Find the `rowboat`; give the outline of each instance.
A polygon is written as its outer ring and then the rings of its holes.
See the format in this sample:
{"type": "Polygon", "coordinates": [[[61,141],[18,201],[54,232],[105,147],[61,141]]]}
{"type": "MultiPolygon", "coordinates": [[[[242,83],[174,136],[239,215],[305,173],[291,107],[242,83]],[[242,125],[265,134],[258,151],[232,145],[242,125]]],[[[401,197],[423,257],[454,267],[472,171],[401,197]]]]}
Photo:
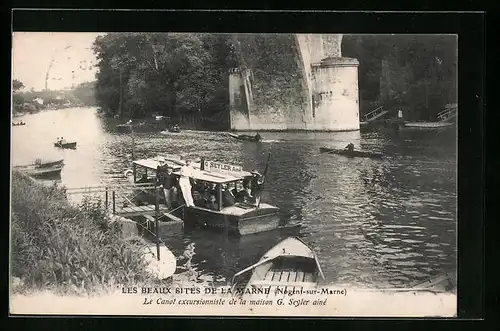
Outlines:
{"type": "Polygon", "coordinates": [[[116,130],[119,132],[124,133],[130,133],[132,130],[132,126],[129,124],[120,124],[116,126],[116,130]]]}
{"type": "Polygon", "coordinates": [[[12,123],[13,126],[23,126],[27,124],[24,122],[19,122],[17,123],[12,123]]]}
{"type": "Polygon", "coordinates": [[[349,157],[362,157],[375,158],[379,158],[383,157],[383,154],[374,152],[356,150],[350,151],[346,149],[335,149],[323,147],[319,147],[321,148],[319,149],[321,153],[325,153],[343,155],[349,157]]]}
{"type": "Polygon", "coordinates": [[[454,125],[454,123],[450,122],[405,122],[402,128],[424,129],[437,129],[446,128],[450,127],[454,125]]]}
{"type": "Polygon", "coordinates": [[[76,149],[77,142],[55,142],[54,144],[54,148],[55,147],[66,149],[76,149]]]}
{"type": "Polygon", "coordinates": [[[294,237],[290,237],[285,239],[270,249],[264,255],[257,263],[242,270],[234,275],[232,281],[233,289],[238,283],[236,278],[252,270],[252,274],[244,290],[245,293],[253,293],[260,289],[272,287],[283,287],[290,291],[299,291],[303,288],[313,288],[318,286],[320,281],[325,279],[316,254],[301,239],[294,237]]]}
{"type": "Polygon", "coordinates": [[[234,138],[238,140],[247,141],[258,142],[262,140],[261,136],[258,134],[254,136],[241,134],[241,135],[230,133],[228,133],[229,136],[234,138]]]}

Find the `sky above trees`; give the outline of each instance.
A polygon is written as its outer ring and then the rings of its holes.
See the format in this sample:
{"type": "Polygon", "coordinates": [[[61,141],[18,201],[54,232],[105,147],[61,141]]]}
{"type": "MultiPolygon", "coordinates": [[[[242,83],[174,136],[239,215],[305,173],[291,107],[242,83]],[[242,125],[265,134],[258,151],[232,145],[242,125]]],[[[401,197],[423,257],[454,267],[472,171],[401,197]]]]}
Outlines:
{"type": "Polygon", "coordinates": [[[14,32],[12,50],[12,77],[22,82],[27,89],[41,90],[45,88],[46,73],[52,63],[49,74],[47,88],[54,90],[61,89],[87,81],[94,81],[96,70],[94,66],[96,61],[95,54],[91,51],[92,44],[99,33],[70,33],[60,32],[54,33],[40,32],[14,32]]]}

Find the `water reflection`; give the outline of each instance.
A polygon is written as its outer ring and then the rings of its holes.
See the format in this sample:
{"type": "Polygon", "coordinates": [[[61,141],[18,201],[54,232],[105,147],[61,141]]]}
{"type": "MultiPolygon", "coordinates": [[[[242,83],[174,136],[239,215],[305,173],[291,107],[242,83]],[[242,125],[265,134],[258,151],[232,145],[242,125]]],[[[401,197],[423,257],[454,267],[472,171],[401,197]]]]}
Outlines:
{"type": "Polygon", "coordinates": [[[105,121],[97,116],[94,109],[67,109],[22,117],[28,125],[12,128],[12,155],[14,163],[26,163],[37,157],[63,157],[66,164],[61,175],[61,182],[69,187],[125,182],[123,171],[130,166],[132,153],[138,158],[154,156],[159,153],[179,154],[191,158],[203,157],[224,162],[243,164],[245,169],[263,171],[269,152],[271,160],[263,197],[265,201],[280,207],[283,223],[298,224],[301,228],[254,235],[236,239],[208,232],[195,232],[180,236],[168,236],[164,238],[179,260],[178,277],[182,279],[223,284],[236,272],[260,259],[262,254],[285,237],[295,235],[302,237],[317,253],[328,281],[368,286],[387,287],[408,285],[456,267],[456,149],[455,136],[448,133],[430,134],[403,132],[297,133],[266,132],[262,143],[242,142],[216,132],[183,131],[179,134],[144,133],[124,134],[114,132],[113,121],[105,121]],[[351,140],[358,148],[382,152],[388,157],[381,160],[354,158],[319,153],[319,147],[343,148],[351,140]],[[59,150],[53,147],[53,141],[59,135],[79,142],[76,150],[59,150]]]}

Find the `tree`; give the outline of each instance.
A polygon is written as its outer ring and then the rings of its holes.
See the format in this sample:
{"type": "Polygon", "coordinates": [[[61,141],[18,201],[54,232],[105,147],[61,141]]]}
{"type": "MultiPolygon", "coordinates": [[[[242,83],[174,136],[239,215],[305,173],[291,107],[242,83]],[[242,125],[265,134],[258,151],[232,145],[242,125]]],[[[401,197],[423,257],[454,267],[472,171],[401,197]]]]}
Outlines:
{"type": "Polygon", "coordinates": [[[112,115],[125,113],[130,116],[141,117],[160,112],[165,116],[179,117],[184,114],[197,114],[203,116],[212,113],[218,89],[227,87],[227,69],[224,65],[229,57],[230,46],[227,42],[227,37],[199,34],[163,33],[111,33],[96,39],[94,49],[98,59],[98,69],[96,88],[96,100],[106,112],[112,115]]]}

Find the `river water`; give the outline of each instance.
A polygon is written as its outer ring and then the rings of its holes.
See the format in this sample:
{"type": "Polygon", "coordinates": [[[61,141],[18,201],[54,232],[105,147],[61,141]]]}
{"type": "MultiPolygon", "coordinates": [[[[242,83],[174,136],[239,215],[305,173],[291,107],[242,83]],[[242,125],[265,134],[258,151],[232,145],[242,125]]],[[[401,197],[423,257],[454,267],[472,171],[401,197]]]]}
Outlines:
{"type": "MultiPolygon", "coordinates": [[[[238,238],[228,238],[221,234],[199,231],[179,237],[163,238],[178,258],[177,278],[204,283],[223,284],[236,272],[257,261],[268,249],[287,236],[294,235],[300,237],[317,252],[327,282],[372,288],[405,287],[423,281],[442,272],[454,271],[456,267],[456,132],[398,132],[387,130],[383,132],[305,133],[260,133],[265,138],[263,143],[240,142],[216,132],[184,131],[180,134],[134,133],[135,157],[152,157],[159,153],[172,153],[243,165],[246,170],[256,169],[262,172],[269,152],[271,160],[262,200],[280,207],[282,224],[301,225],[297,230],[282,230],[238,238]],[[319,153],[319,146],[342,148],[351,141],[359,148],[382,152],[388,156],[381,160],[347,157],[319,153]]],[[[64,158],[65,164],[61,176],[61,183],[69,188],[108,183],[125,182],[123,171],[129,167],[133,142],[130,134],[114,133],[113,125],[100,118],[94,108],[77,108],[43,112],[18,118],[28,124],[12,128],[12,159],[14,164],[30,163],[36,158],[64,158]],[[52,145],[59,135],[78,142],[77,150],[59,150],[52,145]]]]}

